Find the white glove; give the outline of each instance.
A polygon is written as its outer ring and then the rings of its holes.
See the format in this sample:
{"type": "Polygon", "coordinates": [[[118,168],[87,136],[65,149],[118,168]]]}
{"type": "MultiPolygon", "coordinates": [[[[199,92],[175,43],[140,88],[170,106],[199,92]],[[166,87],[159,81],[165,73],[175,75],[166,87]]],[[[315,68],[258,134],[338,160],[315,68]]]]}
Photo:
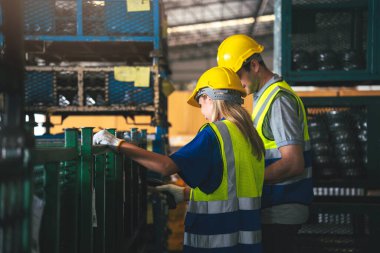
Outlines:
{"type": "Polygon", "coordinates": [[[177,204],[184,201],[184,191],[185,187],[182,187],[171,184],[165,184],[167,185],[157,186],[156,189],[161,192],[166,191],[172,194],[174,197],[176,204],[177,204]]]}
{"type": "Polygon", "coordinates": [[[124,140],[116,138],[116,137],[106,130],[101,130],[93,136],[93,145],[101,144],[103,145],[107,145],[111,148],[117,151],[122,142],[124,142],[124,140]]]}

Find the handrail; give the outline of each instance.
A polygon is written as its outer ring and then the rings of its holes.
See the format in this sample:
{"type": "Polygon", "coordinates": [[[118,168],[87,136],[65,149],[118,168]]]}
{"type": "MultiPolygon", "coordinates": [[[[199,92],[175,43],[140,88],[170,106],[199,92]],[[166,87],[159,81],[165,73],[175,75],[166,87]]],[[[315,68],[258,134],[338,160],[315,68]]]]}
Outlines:
{"type": "Polygon", "coordinates": [[[35,148],[30,151],[31,152],[32,162],[33,165],[43,164],[53,162],[57,162],[73,160],[78,159],[79,155],[77,148],[55,147],[51,148],[45,147],[43,148],[35,148]]]}
{"type": "Polygon", "coordinates": [[[106,145],[93,145],[92,148],[92,154],[96,156],[96,155],[100,155],[105,154],[111,152],[113,152],[113,150],[106,145]]]}

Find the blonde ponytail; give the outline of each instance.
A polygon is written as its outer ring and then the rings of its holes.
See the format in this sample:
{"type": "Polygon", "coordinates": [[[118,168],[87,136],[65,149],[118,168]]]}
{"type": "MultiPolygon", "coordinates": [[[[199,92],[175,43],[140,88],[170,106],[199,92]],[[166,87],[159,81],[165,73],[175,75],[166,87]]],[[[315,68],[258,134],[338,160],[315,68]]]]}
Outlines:
{"type": "Polygon", "coordinates": [[[264,158],[265,150],[263,142],[257,132],[253,125],[251,118],[247,111],[240,105],[236,103],[232,103],[228,101],[220,100],[214,100],[214,110],[212,120],[213,121],[217,120],[222,115],[225,119],[230,121],[236,125],[244,136],[248,137],[249,142],[251,143],[252,149],[252,154],[257,157],[258,161],[264,158]]]}

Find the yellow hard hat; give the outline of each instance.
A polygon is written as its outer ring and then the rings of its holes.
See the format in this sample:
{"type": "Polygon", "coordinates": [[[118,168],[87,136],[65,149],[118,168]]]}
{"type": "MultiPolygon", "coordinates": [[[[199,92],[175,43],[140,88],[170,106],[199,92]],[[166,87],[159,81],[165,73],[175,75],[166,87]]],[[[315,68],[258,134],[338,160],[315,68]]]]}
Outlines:
{"type": "Polygon", "coordinates": [[[256,42],[255,40],[248,36],[243,34],[236,34],[238,35],[233,35],[225,39],[220,45],[218,49],[217,58],[218,66],[226,67],[231,68],[236,73],[242,66],[244,61],[248,59],[251,56],[256,53],[261,53],[264,49],[264,47],[256,42]]]}
{"type": "Polygon", "coordinates": [[[237,74],[232,71],[231,69],[223,67],[213,67],[202,74],[198,81],[196,86],[190,97],[188,99],[187,103],[191,105],[197,107],[201,107],[196,100],[196,97],[199,91],[204,88],[210,88],[214,90],[232,90],[237,91],[241,93],[241,97],[245,97],[246,93],[237,74]]]}

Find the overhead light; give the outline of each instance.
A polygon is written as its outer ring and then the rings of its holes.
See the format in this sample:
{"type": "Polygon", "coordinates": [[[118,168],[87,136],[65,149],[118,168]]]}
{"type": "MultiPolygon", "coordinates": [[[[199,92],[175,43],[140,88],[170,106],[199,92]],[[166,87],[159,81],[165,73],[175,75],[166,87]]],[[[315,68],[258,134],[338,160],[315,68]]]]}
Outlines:
{"type": "Polygon", "coordinates": [[[103,0],[104,1],[99,0],[101,1],[98,0],[94,0],[96,1],[92,1],[93,6],[94,5],[103,6],[105,5],[105,1],[103,0]]]}
{"type": "Polygon", "coordinates": [[[275,15],[273,14],[271,15],[266,15],[260,16],[257,18],[257,22],[271,22],[275,20],[275,15]]]}
{"type": "MultiPolygon", "coordinates": [[[[173,33],[187,32],[196,30],[215,29],[225,27],[237,26],[242,25],[253,24],[256,20],[252,17],[248,17],[250,18],[235,19],[223,21],[218,21],[199,24],[189,25],[177,26],[168,28],[168,34],[173,33]]],[[[275,17],[274,15],[264,15],[266,16],[261,16],[257,18],[258,23],[259,22],[269,22],[274,21],[275,17]]]]}

